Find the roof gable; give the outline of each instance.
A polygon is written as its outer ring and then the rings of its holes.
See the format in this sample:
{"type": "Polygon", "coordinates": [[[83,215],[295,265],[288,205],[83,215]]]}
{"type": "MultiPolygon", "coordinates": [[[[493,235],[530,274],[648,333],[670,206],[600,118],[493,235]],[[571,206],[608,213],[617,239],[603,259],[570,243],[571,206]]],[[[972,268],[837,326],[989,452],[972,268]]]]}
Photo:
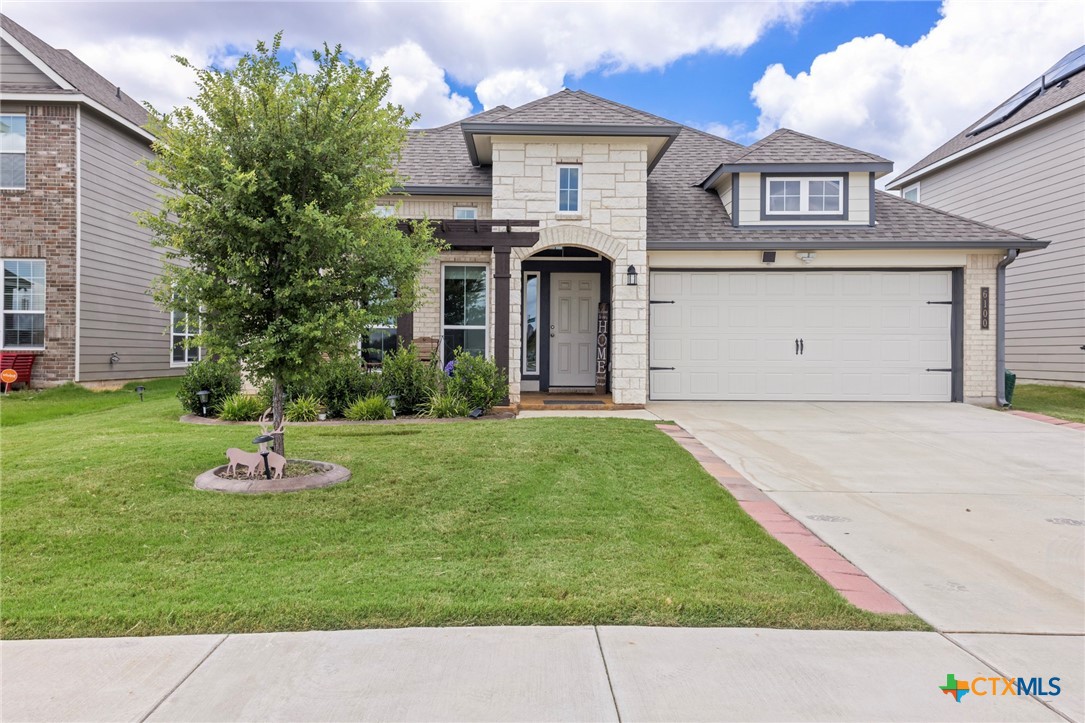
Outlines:
{"type": "Polygon", "coordinates": [[[677,125],[662,119],[582,91],[563,90],[512,109],[492,121],[496,124],[554,124],[569,125],[640,126],[651,127],[677,125]]]}
{"type": "Polygon", "coordinates": [[[730,160],[730,164],[838,163],[842,164],[861,163],[890,163],[888,159],[869,153],[811,136],[786,128],[780,128],[752,145],[745,152],[730,160]]]}

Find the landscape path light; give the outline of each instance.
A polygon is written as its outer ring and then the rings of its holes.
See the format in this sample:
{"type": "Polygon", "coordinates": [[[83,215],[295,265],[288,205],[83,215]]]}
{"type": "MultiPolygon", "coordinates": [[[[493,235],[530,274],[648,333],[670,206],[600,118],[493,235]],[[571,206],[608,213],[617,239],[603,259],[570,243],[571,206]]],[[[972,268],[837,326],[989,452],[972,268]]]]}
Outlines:
{"type": "Polygon", "coordinates": [[[271,435],[263,434],[253,439],[253,443],[259,445],[259,452],[262,457],[265,471],[265,475],[267,479],[271,479],[271,473],[268,460],[269,455],[269,451],[267,448],[267,444],[274,441],[274,437],[271,435]]]}
{"type": "Polygon", "coordinates": [[[145,388],[142,384],[135,387],[135,391],[139,396],[141,403],[144,399],[144,394],[145,388]]]}
{"type": "Polygon", "coordinates": [[[386,401],[391,409],[393,416],[393,420],[396,416],[396,404],[398,397],[398,395],[393,394],[386,397],[386,401]]]}
{"type": "Polygon", "coordinates": [[[204,389],[197,392],[197,395],[201,403],[202,409],[202,416],[207,417],[207,405],[210,395],[210,391],[205,389],[204,389]]]}

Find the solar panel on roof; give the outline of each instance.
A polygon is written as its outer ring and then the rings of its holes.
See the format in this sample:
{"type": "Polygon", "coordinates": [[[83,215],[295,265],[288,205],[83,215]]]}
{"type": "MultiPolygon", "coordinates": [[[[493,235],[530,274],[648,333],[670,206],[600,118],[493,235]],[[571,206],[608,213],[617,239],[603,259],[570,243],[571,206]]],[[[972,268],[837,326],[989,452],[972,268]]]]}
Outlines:
{"type": "Polygon", "coordinates": [[[1068,54],[1043,74],[1044,87],[1050,87],[1071,76],[1085,68],[1085,45],[1068,54]]]}
{"type": "Polygon", "coordinates": [[[1038,78],[982,119],[974,128],[967,133],[968,136],[975,135],[1002,122],[1039,94],[1043,86],[1042,78],[1038,78]]]}

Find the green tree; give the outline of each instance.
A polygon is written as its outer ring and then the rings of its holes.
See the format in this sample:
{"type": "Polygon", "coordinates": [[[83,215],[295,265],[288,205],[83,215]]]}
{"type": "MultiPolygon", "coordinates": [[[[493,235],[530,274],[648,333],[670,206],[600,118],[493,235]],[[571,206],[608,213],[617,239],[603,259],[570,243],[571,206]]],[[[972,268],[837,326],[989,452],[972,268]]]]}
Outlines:
{"type": "MultiPolygon", "coordinates": [[[[376,73],[342,57],[340,46],[313,52],[317,70],[309,75],[279,61],[281,32],[270,45],[260,43],[231,70],[194,68],[184,57],[175,59],[196,74],[198,90],[191,104],[163,114],[148,106],[156,156],[146,163],[163,189],[160,208],[140,213],[140,222],[152,231],[155,244],[165,249],[164,271],[152,290],[161,307],[202,317],[202,329],[191,342],[227,359],[239,361],[249,373],[272,381],[274,428],[283,422],[284,383],[312,374],[326,355],[336,359],[356,352],[356,342],[369,328],[414,308],[419,271],[438,248],[428,224],[420,222],[404,233],[393,219],[375,215],[376,201],[402,183],[394,169],[414,117],[384,100],[390,86],[387,71],[376,73]]],[[[274,448],[286,453],[280,436],[274,448]]]]}

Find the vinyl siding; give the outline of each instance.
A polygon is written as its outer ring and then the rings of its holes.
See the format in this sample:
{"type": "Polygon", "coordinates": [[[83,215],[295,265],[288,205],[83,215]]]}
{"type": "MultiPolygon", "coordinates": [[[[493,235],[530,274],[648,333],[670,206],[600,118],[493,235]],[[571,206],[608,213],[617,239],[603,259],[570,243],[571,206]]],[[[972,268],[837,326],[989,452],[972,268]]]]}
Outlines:
{"type": "Polygon", "coordinates": [[[5,41],[0,40],[0,80],[3,84],[35,86],[46,88],[58,88],[57,84],[35,66],[5,41]]]}
{"type": "Polygon", "coordinates": [[[490,219],[492,215],[492,201],[490,197],[480,196],[419,196],[394,196],[381,199],[380,203],[393,206],[398,206],[397,215],[403,218],[418,218],[427,217],[433,219],[453,219],[455,207],[474,207],[478,209],[477,214],[478,219],[490,219]]]}
{"type": "MultiPolygon", "coordinates": [[[[761,219],[761,173],[741,173],[739,181],[740,186],[739,203],[739,223],[743,226],[767,225],[776,226],[821,226],[866,225],[870,222],[869,205],[870,200],[869,185],[869,174],[865,172],[853,172],[848,174],[848,218],[844,220],[819,220],[815,218],[800,220],[785,220],[773,218],[761,219]]],[[[777,176],[802,175],[781,173],[770,175],[777,176]]]]}
{"type": "Polygon", "coordinates": [[[1007,366],[1025,380],[1085,383],[1085,311],[1085,112],[1081,107],[939,170],[921,179],[921,200],[925,204],[986,223],[1052,242],[1047,249],[1023,254],[1007,270],[1007,366]]]}
{"type": "Polygon", "coordinates": [[[80,380],[87,381],[157,377],[183,373],[183,368],[170,367],[170,338],[166,333],[170,317],[156,307],[147,291],[161,267],[161,253],[149,243],[150,233],[137,225],[132,212],[155,206],[155,187],[149,182],[149,173],[137,163],[151,152],[145,143],[89,110],[82,111],[82,228],[81,261],[80,380]],[[120,362],[111,368],[108,360],[114,351],[120,356],[120,362]]]}

